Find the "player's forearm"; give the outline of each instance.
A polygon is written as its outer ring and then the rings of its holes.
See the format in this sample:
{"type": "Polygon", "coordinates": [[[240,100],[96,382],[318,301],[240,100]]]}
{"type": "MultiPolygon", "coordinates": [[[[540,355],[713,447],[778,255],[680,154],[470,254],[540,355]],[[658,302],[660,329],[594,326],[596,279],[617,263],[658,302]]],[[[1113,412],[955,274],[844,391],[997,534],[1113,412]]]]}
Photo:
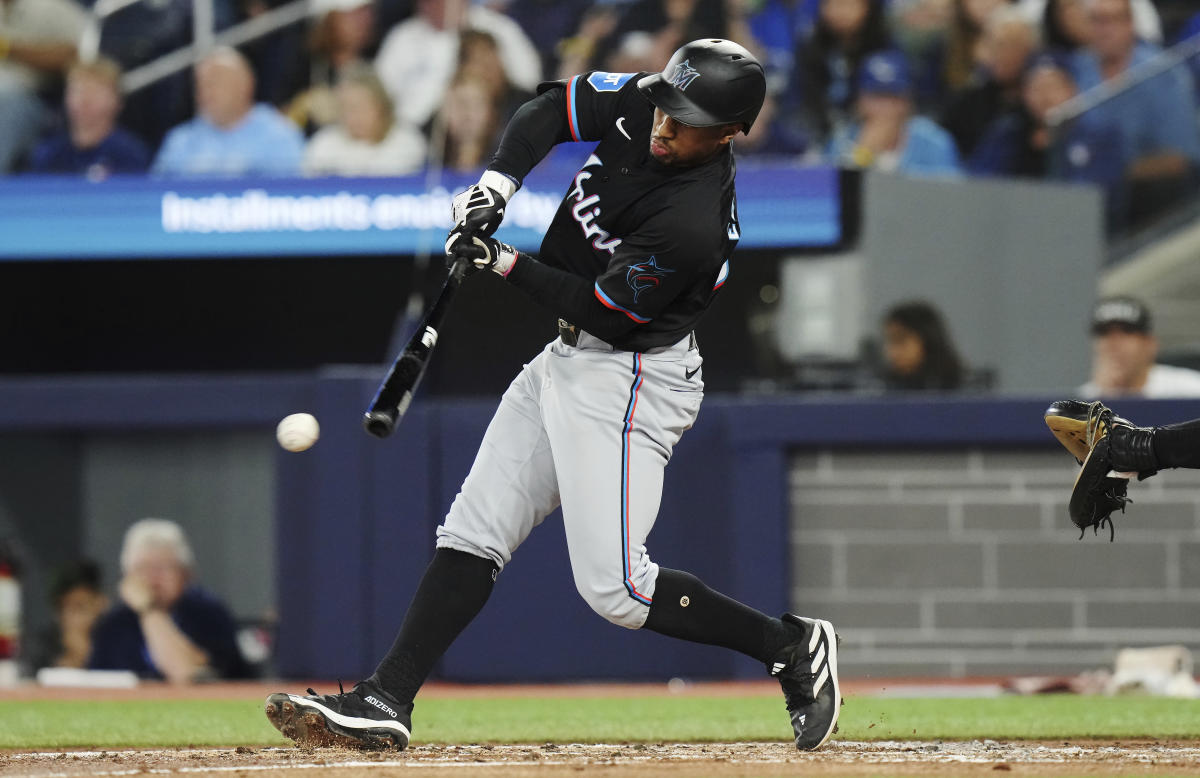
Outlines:
{"type": "Polygon", "coordinates": [[[606,308],[595,298],[594,285],[583,278],[538,262],[534,256],[521,252],[511,270],[506,277],[509,282],[521,289],[534,300],[557,315],[602,340],[610,340],[629,332],[636,324],[622,313],[606,308]]]}
{"type": "Polygon", "coordinates": [[[524,103],[516,113],[507,126],[489,168],[508,175],[520,183],[533,167],[547,155],[554,145],[571,139],[566,117],[564,89],[552,89],[524,103]]]}
{"type": "Polygon", "coordinates": [[[175,683],[186,683],[194,680],[198,672],[207,666],[207,655],[193,643],[177,626],[166,611],[159,609],[146,610],[140,617],[140,622],[150,656],[154,663],[168,681],[175,683]]]}

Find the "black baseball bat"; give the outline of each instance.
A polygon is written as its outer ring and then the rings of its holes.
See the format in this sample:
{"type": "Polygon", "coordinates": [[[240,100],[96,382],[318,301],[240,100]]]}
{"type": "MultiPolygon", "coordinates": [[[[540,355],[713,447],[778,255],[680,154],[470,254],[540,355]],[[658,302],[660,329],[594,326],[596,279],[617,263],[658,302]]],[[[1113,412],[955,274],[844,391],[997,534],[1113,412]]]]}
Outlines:
{"type": "Polygon", "coordinates": [[[441,290],[407,344],[394,362],[378,389],[363,419],[363,425],[367,432],[379,438],[385,438],[391,434],[405,413],[424,374],[438,338],[438,332],[465,273],[469,260],[464,258],[454,263],[441,290]]]}

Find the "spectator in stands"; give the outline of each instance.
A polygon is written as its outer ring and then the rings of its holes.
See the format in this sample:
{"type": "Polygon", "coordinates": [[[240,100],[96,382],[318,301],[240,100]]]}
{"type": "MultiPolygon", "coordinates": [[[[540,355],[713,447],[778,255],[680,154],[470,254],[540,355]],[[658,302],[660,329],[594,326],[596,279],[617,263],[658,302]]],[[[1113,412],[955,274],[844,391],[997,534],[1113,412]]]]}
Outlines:
{"type": "MultiPolygon", "coordinates": [[[[1088,17],[1088,0],[1017,0],[1019,9],[1032,21],[1043,25],[1045,46],[1072,51],[1089,44],[1091,36],[1091,23],[1088,17]]],[[[1131,0],[1130,4],[1132,12],[1134,28],[1138,38],[1144,41],[1157,44],[1164,40],[1159,13],[1152,0],[1131,0]]]]}
{"type": "Polygon", "coordinates": [[[197,117],[169,131],[151,170],[160,175],[240,176],[245,175],[294,175],[299,173],[303,149],[303,136],[295,126],[271,106],[254,103],[254,74],[245,58],[233,48],[218,48],[203,59],[195,69],[197,117]]]}
{"type": "Polygon", "coordinates": [[[518,108],[532,97],[533,93],[514,87],[508,79],[504,69],[498,42],[492,34],[479,30],[464,30],[461,34],[455,80],[464,76],[479,79],[485,83],[500,114],[501,125],[505,125],[518,108]]]}
{"type": "Polygon", "coordinates": [[[102,617],[93,630],[93,649],[87,665],[91,669],[131,670],[146,678],[163,678],[176,684],[208,679],[243,677],[248,670],[237,646],[235,622],[225,606],[194,583],[194,555],[180,526],[164,519],[143,519],[130,526],[125,535],[120,562],[123,577],[119,586],[120,603],[102,617]]]}
{"type": "Polygon", "coordinates": [[[1087,46],[1090,42],[1091,26],[1085,5],[1085,0],[1046,0],[1042,11],[1038,14],[1035,10],[1028,7],[1031,3],[1021,2],[1019,8],[1026,14],[1034,13],[1036,22],[1039,15],[1043,46],[1051,50],[1066,52],[1073,52],[1087,46]]]}
{"type": "Polygon", "coordinates": [[[399,118],[416,127],[425,127],[439,106],[456,71],[460,30],[467,29],[487,31],[496,39],[506,78],[517,88],[532,92],[541,78],[541,59],[536,49],[514,21],[484,6],[459,0],[417,0],[417,11],[413,16],[397,25],[384,38],[375,62],[376,70],[397,107],[399,118]]]}
{"type": "Polygon", "coordinates": [[[954,0],[954,10],[946,45],[943,73],[944,84],[950,94],[965,88],[980,61],[980,46],[986,21],[993,11],[1002,6],[1009,4],[1009,0],[954,0]]]}
{"type": "Polygon", "coordinates": [[[945,64],[946,46],[954,13],[954,0],[889,0],[888,9],[890,28],[896,46],[905,52],[912,67],[919,106],[925,111],[933,113],[940,111],[947,92],[943,75],[945,64]]]}
{"type": "Polygon", "coordinates": [[[930,119],[913,114],[912,81],[907,61],[901,51],[891,50],[871,55],[863,64],[859,80],[856,107],[857,122],[836,132],[828,146],[827,157],[830,162],[858,167],[870,167],[920,176],[954,175],[960,172],[958,157],[952,137],[930,119]]]}
{"type": "MultiPolygon", "coordinates": [[[[1184,67],[1179,66],[1140,82],[1091,110],[1096,120],[1117,127],[1122,137],[1121,161],[1129,191],[1129,221],[1133,223],[1160,211],[1193,191],[1196,167],[1200,160],[1200,135],[1197,130],[1195,96],[1190,72],[1184,67]]],[[[1090,48],[1076,55],[1075,68],[1079,90],[1087,90],[1101,83],[1122,77],[1133,67],[1154,58],[1160,51],[1156,46],[1136,40],[1130,0],[1087,0],[1093,33],[1090,48]]]]}
{"type": "Polygon", "coordinates": [[[25,155],[41,130],[46,110],[39,95],[52,86],[63,71],[77,57],[77,46],[86,25],[86,13],[72,0],[0,0],[0,175],[10,172],[25,155]]]}
{"type": "Polygon", "coordinates": [[[309,142],[305,150],[303,169],[306,175],[367,176],[400,176],[415,172],[423,166],[426,156],[426,142],[419,130],[399,123],[390,98],[371,66],[364,62],[344,67],[336,91],[339,121],[320,130],[309,142]]]}
{"type": "Polygon", "coordinates": [[[1153,333],[1151,313],[1145,303],[1132,297],[1121,296],[1101,299],[1093,309],[1091,328],[1093,344],[1092,380],[1078,389],[1082,399],[1093,400],[1097,398],[1130,395],[1152,398],[1185,397],[1200,397],[1200,372],[1183,368],[1156,363],[1159,347],[1158,339],[1153,333]]]}
{"type": "Polygon", "coordinates": [[[341,69],[367,58],[365,53],[375,38],[374,7],[371,0],[314,0],[314,21],[308,40],[307,74],[304,80],[305,87],[288,102],[284,112],[309,135],[337,121],[339,108],[335,92],[341,69]]]}
{"type": "Polygon", "coordinates": [[[1015,176],[1095,183],[1110,189],[1110,197],[1121,176],[1120,155],[1121,137],[1115,127],[1097,122],[1095,117],[1086,114],[1058,129],[1056,138],[1047,122],[1049,112],[1076,95],[1076,87],[1071,73],[1069,55],[1046,52],[1033,56],[1024,71],[1021,107],[993,122],[967,162],[968,172],[977,175],[1015,176]]]}
{"type": "Polygon", "coordinates": [[[884,13],[883,0],[821,0],[817,21],[811,33],[801,45],[796,56],[796,69],[789,92],[781,100],[782,108],[791,124],[806,131],[812,144],[821,147],[838,127],[849,121],[853,112],[863,61],[871,55],[887,49],[891,46],[884,13]]]}
{"type": "Polygon", "coordinates": [[[449,88],[437,119],[443,125],[445,134],[443,160],[446,169],[464,172],[480,170],[491,156],[501,126],[498,106],[488,84],[475,76],[464,74],[456,78],[449,88]]]}
{"type": "MultiPolygon", "coordinates": [[[[118,63],[126,72],[130,72],[159,58],[191,44],[194,36],[193,0],[154,0],[128,4],[105,19],[101,27],[100,52],[118,63]]],[[[123,125],[154,148],[158,146],[168,129],[188,119],[193,111],[190,74],[185,70],[180,70],[126,95],[121,117],[123,125]]],[[[213,22],[219,30],[237,21],[237,7],[243,0],[213,0],[213,22]]],[[[83,0],[83,5],[95,6],[96,0],[83,0]]]]}
{"type": "Polygon", "coordinates": [[[85,175],[89,180],[102,180],[114,173],[142,173],[149,167],[150,152],[141,140],[116,124],[122,103],[120,89],[120,68],[114,61],[102,58],[90,63],[76,63],[68,70],[64,102],[68,127],[36,146],[31,161],[32,172],[85,175]]]}
{"type": "Polygon", "coordinates": [[[91,632],[96,621],[108,608],[109,602],[101,587],[100,567],[93,560],[79,559],[61,568],[54,575],[50,592],[55,621],[50,628],[42,632],[33,653],[33,670],[45,667],[82,668],[86,666],[91,650],[91,632]]]}
{"type": "Polygon", "coordinates": [[[883,379],[887,388],[893,390],[954,390],[962,387],[964,380],[964,368],[941,314],[933,305],[925,301],[911,301],[895,305],[885,313],[882,323],[884,346],[883,379]]]}
{"type": "Polygon", "coordinates": [[[954,137],[960,156],[970,156],[989,124],[1003,115],[1020,108],[1022,76],[1026,64],[1037,47],[1037,34],[1035,29],[1015,7],[1003,5],[994,10],[986,20],[979,48],[979,63],[967,85],[951,96],[940,123],[954,137]]]}

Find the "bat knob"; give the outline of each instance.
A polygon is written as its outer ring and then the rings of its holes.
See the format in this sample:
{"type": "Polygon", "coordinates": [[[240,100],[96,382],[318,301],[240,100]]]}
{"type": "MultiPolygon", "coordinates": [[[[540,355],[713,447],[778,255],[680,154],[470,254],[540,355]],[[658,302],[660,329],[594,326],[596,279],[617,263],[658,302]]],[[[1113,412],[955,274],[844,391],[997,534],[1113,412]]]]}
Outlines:
{"type": "Polygon", "coordinates": [[[362,425],[369,434],[382,439],[387,437],[394,431],[397,420],[397,413],[393,410],[376,410],[365,413],[362,425]]]}

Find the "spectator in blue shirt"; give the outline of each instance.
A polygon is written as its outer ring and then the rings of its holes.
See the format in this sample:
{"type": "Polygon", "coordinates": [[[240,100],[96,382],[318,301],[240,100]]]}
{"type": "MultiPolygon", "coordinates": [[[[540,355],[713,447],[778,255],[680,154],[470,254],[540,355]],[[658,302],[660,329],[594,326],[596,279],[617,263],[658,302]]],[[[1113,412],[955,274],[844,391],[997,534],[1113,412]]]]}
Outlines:
{"type": "Polygon", "coordinates": [[[192,552],[180,526],[164,519],[144,519],[133,524],[126,532],[121,554],[122,579],[119,586],[120,603],[101,618],[93,630],[89,669],[130,670],[145,678],[163,678],[176,684],[216,678],[238,678],[247,675],[247,666],[237,646],[235,623],[228,610],[212,595],[192,583],[194,563],[192,552]]]}
{"type": "Polygon", "coordinates": [[[150,152],[140,139],[116,124],[122,103],[120,91],[120,68],[115,62],[102,58],[90,63],[77,63],[68,70],[64,100],[67,122],[67,127],[39,144],[33,152],[30,168],[33,172],[83,175],[92,180],[101,180],[114,173],[142,173],[149,167],[150,152]]]}
{"type": "MultiPolygon", "coordinates": [[[[1122,135],[1121,162],[1130,190],[1131,222],[1160,210],[1192,191],[1196,165],[1200,162],[1200,137],[1196,122],[1196,107],[1191,75],[1185,67],[1179,66],[1143,81],[1094,108],[1091,113],[1098,121],[1116,126],[1122,135]]],[[[1092,29],[1090,49],[1076,54],[1075,67],[1078,86],[1083,91],[1120,77],[1133,67],[1154,58],[1161,50],[1137,39],[1129,0],[1090,0],[1088,8],[1092,29]]]]}
{"type": "Polygon", "coordinates": [[[1120,154],[1121,137],[1115,127],[1101,123],[1087,113],[1059,128],[1056,138],[1047,123],[1048,113],[1077,94],[1068,56],[1045,52],[1033,56],[1026,67],[1022,81],[1022,104],[1019,109],[996,120],[988,128],[981,142],[966,164],[971,174],[1044,178],[1095,183],[1106,187],[1116,184],[1121,177],[1120,154]]]}
{"type": "Polygon", "coordinates": [[[831,162],[859,167],[871,167],[918,176],[951,176],[960,173],[959,160],[953,137],[929,118],[913,115],[913,82],[907,60],[900,51],[890,50],[871,55],[864,62],[859,78],[856,105],[857,122],[836,132],[829,144],[826,156],[831,162]]]}
{"type": "Polygon", "coordinates": [[[174,128],[167,135],[152,168],[155,174],[181,176],[292,176],[300,173],[304,143],[301,131],[270,105],[254,103],[255,76],[247,60],[233,48],[221,48],[214,51],[198,64],[195,71],[197,117],[174,128]]]}

